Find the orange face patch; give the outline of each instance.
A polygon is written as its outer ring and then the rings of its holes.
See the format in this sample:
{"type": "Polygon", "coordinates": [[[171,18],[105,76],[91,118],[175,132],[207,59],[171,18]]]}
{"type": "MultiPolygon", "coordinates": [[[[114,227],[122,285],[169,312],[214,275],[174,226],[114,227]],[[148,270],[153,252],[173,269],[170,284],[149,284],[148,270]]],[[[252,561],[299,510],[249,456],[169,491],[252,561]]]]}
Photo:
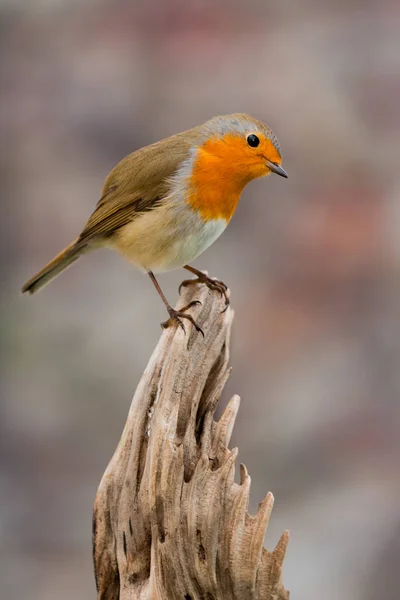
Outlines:
{"type": "Polygon", "coordinates": [[[281,164],[281,157],[270,140],[257,132],[260,142],[259,147],[253,148],[248,145],[245,136],[228,134],[221,138],[212,138],[206,141],[198,150],[189,181],[187,199],[188,203],[207,221],[213,219],[224,219],[228,221],[232,218],[241,194],[245,185],[255,178],[267,175],[270,172],[265,162],[267,160],[281,164]]]}

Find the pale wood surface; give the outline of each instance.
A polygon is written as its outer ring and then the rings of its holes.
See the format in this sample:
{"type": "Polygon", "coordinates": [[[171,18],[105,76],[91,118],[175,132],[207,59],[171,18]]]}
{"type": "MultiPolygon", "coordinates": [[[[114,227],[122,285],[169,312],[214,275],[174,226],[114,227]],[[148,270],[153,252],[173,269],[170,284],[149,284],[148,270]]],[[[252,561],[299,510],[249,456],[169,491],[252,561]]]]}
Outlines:
{"type": "Polygon", "coordinates": [[[205,332],[205,339],[185,320],[186,335],[176,326],[164,331],[136,390],[121,439],[101,481],[94,505],[93,544],[98,600],[288,600],[289,594],[281,584],[281,571],[289,534],[284,532],[272,553],[262,546],[273,504],[273,495],[268,493],[255,516],[248,515],[250,479],[245,467],[241,466],[239,484],[234,481],[235,464],[237,449],[229,450],[228,446],[240,402],[239,396],[233,396],[218,422],[212,418],[229,372],[229,346],[233,312],[230,308],[223,314],[224,303],[217,293],[211,292],[203,284],[185,288],[178,302],[178,308],[195,299],[201,300],[202,306],[189,309],[205,332]]]}

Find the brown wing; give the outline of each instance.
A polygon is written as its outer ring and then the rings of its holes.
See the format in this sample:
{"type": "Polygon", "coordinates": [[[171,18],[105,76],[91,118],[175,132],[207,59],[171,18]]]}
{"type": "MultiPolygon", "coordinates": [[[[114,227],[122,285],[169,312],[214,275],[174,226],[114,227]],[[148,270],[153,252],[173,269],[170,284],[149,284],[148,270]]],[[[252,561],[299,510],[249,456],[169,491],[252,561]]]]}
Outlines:
{"type": "Polygon", "coordinates": [[[183,161],[189,156],[191,148],[199,136],[198,127],[178,134],[137,151],[124,158],[110,173],[105,182],[101,197],[77,241],[81,244],[85,244],[91,240],[109,236],[117,229],[127,224],[144,212],[151,210],[162,203],[169,190],[168,178],[172,176],[183,161]]]}

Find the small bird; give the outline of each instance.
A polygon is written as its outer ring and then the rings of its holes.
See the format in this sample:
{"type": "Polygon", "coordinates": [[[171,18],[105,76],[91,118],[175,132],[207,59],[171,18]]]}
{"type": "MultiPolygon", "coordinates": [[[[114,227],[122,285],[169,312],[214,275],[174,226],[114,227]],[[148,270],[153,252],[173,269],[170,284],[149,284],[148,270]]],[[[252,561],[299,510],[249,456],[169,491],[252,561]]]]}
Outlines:
{"type": "Polygon", "coordinates": [[[175,322],[185,330],[182,319],[187,319],[204,335],[201,329],[187,310],[199,302],[195,301],[179,310],[173,309],[164,295],[154,274],[182,267],[196,275],[196,279],[184,280],[183,286],[199,282],[224,295],[227,308],[229,303],[226,285],[221,281],[211,278],[188,264],[196,258],[220,236],[232,218],[245,185],[255,178],[275,173],[286,178],[287,174],[282,167],[280,145],[274,133],[262,122],[246,114],[233,114],[215,117],[201,125],[167,138],[129,154],[114,167],[105,181],[100,199],[79,236],[22,287],[22,292],[35,293],[84,254],[101,247],[115,249],[137,267],[149,275],[167,309],[170,318],[161,326],[166,327],[175,322]]]}

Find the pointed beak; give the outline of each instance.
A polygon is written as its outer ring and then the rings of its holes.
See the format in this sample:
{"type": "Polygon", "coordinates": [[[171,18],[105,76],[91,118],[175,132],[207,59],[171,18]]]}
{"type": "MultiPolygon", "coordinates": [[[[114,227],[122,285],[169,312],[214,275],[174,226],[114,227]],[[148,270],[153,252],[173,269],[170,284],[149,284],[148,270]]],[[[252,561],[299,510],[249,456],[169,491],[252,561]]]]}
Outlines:
{"type": "Polygon", "coordinates": [[[266,164],[270,170],[274,173],[279,175],[285,178],[289,178],[286,172],[281,166],[276,163],[266,160],[266,164]]]}

